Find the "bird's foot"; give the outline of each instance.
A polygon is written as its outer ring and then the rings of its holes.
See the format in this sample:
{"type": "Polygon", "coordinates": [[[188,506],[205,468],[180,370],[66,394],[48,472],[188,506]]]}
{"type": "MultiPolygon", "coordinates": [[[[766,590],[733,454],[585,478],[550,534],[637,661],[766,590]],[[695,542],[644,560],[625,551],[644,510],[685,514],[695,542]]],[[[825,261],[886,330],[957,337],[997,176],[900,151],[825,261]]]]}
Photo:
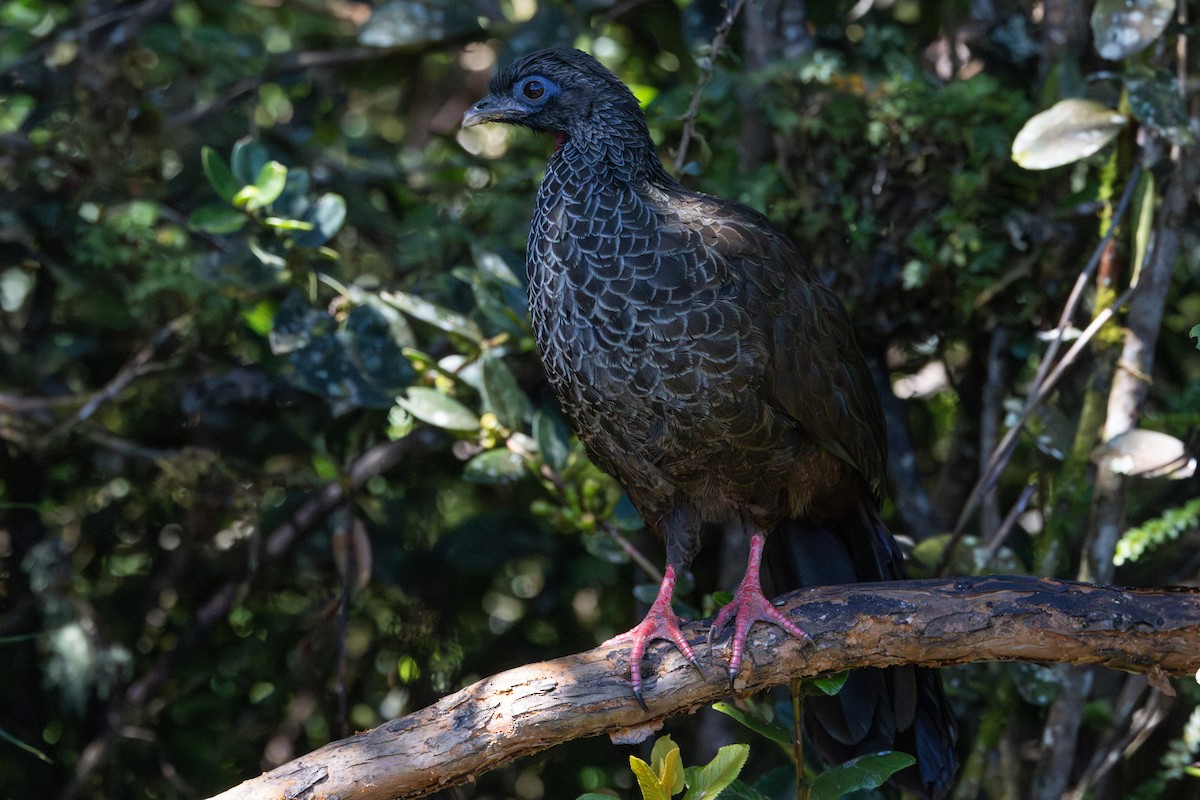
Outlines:
{"type": "Polygon", "coordinates": [[[690,663],[699,670],[699,664],[691,644],[687,640],[680,627],[681,619],[672,608],[671,601],[675,580],[674,569],[668,566],[657,597],[643,621],[632,629],[605,642],[604,645],[621,644],[631,644],[630,663],[630,680],[636,700],[643,710],[648,710],[643,695],[640,665],[647,646],[650,642],[659,639],[670,640],[690,663]]]}
{"type": "Polygon", "coordinates": [[[711,650],[714,638],[733,620],[734,626],[729,671],[730,690],[733,691],[735,679],[739,673],[748,634],[753,624],[760,621],[776,625],[799,639],[809,639],[808,635],[773,605],[763,594],[755,571],[746,576],[738,587],[731,602],[721,608],[708,634],[708,644],[711,650]]]}

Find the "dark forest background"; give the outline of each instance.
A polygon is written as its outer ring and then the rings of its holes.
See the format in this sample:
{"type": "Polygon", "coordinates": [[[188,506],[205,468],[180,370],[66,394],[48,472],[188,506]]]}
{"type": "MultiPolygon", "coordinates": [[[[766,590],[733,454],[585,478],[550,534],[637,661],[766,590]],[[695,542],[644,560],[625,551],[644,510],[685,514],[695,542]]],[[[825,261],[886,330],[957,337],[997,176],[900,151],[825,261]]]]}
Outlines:
{"type": "MultiPolygon", "coordinates": [[[[1200,211],[1197,3],[994,0],[721,3],[714,0],[135,0],[5,0],[0,22],[0,797],[191,798],[209,795],[334,739],[396,717],[500,669],[589,648],[633,624],[654,581],[631,554],[662,563],[617,486],[588,463],[547,393],[525,315],[523,249],[534,193],[552,140],[494,125],[459,131],[458,122],[500,64],[546,45],[576,45],[598,56],[636,90],[665,160],[687,184],[753,205],[795,236],[850,309],[886,400],[891,450],[890,525],[913,543],[912,574],[1017,572],[1139,586],[1196,585],[1200,576],[1200,496],[1185,453],[1200,425],[1200,211]]],[[[1200,686],[1180,678],[1170,698],[1138,676],[1059,666],[976,664],[944,673],[961,721],[959,799],[1200,797],[1200,686]]],[[[596,790],[637,797],[626,749],[597,739],[572,742],[498,770],[452,796],[557,800],[596,790]]],[[[666,723],[690,765],[733,740],[751,744],[742,780],[772,798],[790,767],[777,746],[709,710],[666,723]]],[[[715,530],[683,598],[693,616],[713,613],[713,591],[732,588],[743,561],[715,530]]],[[[789,706],[761,696],[752,711],[777,721],[789,706]]]]}

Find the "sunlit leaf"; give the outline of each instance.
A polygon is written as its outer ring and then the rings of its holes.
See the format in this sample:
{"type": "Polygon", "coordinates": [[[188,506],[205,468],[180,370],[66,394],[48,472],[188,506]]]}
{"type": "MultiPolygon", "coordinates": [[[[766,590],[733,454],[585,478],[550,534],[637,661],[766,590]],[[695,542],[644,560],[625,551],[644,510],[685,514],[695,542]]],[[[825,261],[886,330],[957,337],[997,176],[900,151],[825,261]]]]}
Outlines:
{"type": "Polygon", "coordinates": [[[834,675],[814,678],[809,681],[814,687],[827,696],[835,696],[842,690],[849,675],[849,671],[844,671],[834,675]]]}
{"type": "Polygon", "coordinates": [[[465,466],[463,472],[464,479],[472,483],[481,484],[489,484],[512,483],[527,474],[524,457],[505,448],[496,448],[479,454],[470,459],[465,466]]]}
{"type": "Polygon", "coordinates": [[[1095,153],[1115,138],[1128,121],[1126,117],[1098,102],[1073,98],[1060,101],[1047,110],[1037,114],[1027,121],[1015,138],[1012,147],[1012,159],[1021,166],[1033,170],[1047,169],[1072,163],[1095,153]]]}
{"type": "Polygon", "coordinates": [[[1153,172],[1147,169],[1142,175],[1140,185],[1134,196],[1134,210],[1132,215],[1135,225],[1133,263],[1131,283],[1136,284],[1141,274],[1153,230],[1156,207],[1156,184],[1153,172]]]}
{"type": "Polygon", "coordinates": [[[274,303],[268,300],[262,300],[241,312],[241,316],[251,330],[262,336],[268,336],[272,328],[276,309],[274,303]]]}
{"type": "Polygon", "coordinates": [[[201,158],[203,170],[212,187],[223,200],[230,201],[242,186],[224,160],[213,147],[205,145],[201,151],[201,158]]]}
{"type": "Polygon", "coordinates": [[[462,315],[444,308],[415,295],[399,291],[381,292],[380,298],[414,318],[433,325],[442,330],[462,336],[478,344],[483,341],[483,333],[473,321],[462,315]]]}
{"type": "Polygon", "coordinates": [[[852,792],[880,787],[895,773],[916,763],[916,759],[908,754],[888,751],[859,757],[821,773],[810,784],[810,800],[838,800],[852,792]]]}
{"type": "Polygon", "coordinates": [[[731,783],[737,778],[749,755],[749,746],[745,744],[732,744],[721,747],[712,761],[701,767],[691,767],[686,770],[688,789],[683,800],[713,800],[731,783]]]}
{"type": "Polygon", "coordinates": [[[289,219],[278,217],[267,217],[262,222],[269,227],[284,231],[309,231],[313,229],[313,224],[305,221],[289,219]]]}
{"type": "Polygon", "coordinates": [[[1159,516],[1125,531],[1118,541],[1114,552],[1113,563],[1118,566],[1138,561],[1144,554],[1178,538],[1187,531],[1196,529],[1200,524],[1200,498],[1193,498],[1179,507],[1168,509],[1159,516]]]}
{"type": "Polygon", "coordinates": [[[1182,441],[1175,437],[1162,432],[1135,428],[1113,437],[1095,449],[1092,456],[1094,462],[1105,466],[1116,474],[1146,478],[1167,477],[1175,479],[1190,478],[1195,472],[1196,460],[1182,441]]]}
{"type": "Polygon", "coordinates": [[[297,236],[294,240],[297,245],[304,247],[318,247],[333,238],[343,226],[347,213],[346,202],[342,196],[334,193],[327,193],[320,196],[304,213],[303,220],[311,225],[309,232],[297,236]]]}
{"type": "Polygon", "coordinates": [[[256,178],[254,185],[256,191],[247,199],[245,206],[247,210],[252,211],[260,209],[270,205],[280,196],[286,184],[287,174],[287,167],[275,161],[271,161],[264,164],[256,178]]]}
{"type": "Polygon", "coordinates": [[[635,775],[643,800],[669,800],[671,798],[648,763],[635,756],[630,756],[629,760],[631,769],[635,775]]]}
{"type": "Polygon", "coordinates": [[[500,282],[516,287],[523,286],[517,275],[503,258],[495,252],[476,247],[472,251],[475,263],[480,272],[500,282]]]}
{"type": "Polygon", "coordinates": [[[672,796],[683,790],[685,784],[685,780],[680,751],[678,746],[669,735],[664,735],[656,740],[652,750],[650,765],[657,776],[661,786],[672,796]]]}
{"type": "Polygon", "coordinates": [[[1126,58],[1147,48],[1162,34],[1174,16],[1176,0],[1097,0],[1092,12],[1091,21],[1095,47],[1100,56],[1108,60],[1118,60],[1126,58]]]}
{"type": "Polygon", "coordinates": [[[424,387],[409,387],[405,396],[397,401],[418,419],[436,427],[454,431],[473,431],[479,429],[479,418],[476,414],[460,402],[435,389],[424,387]]]}

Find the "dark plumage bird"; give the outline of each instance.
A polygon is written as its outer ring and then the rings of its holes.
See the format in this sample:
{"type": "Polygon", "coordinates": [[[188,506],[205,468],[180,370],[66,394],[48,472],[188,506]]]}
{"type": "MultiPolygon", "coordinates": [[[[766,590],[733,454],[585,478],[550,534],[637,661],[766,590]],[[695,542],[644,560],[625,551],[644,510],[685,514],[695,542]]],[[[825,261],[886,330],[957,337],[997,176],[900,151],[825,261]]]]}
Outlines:
{"type": "MultiPolygon", "coordinates": [[[[665,541],[667,564],[659,595],[642,623],[619,638],[632,644],[631,677],[636,698],[644,705],[639,664],[648,641],[667,638],[696,663],[670,602],[677,575],[691,562],[703,522],[739,526],[749,538],[750,554],[745,576],[711,630],[733,625],[730,681],[739,672],[748,630],[755,621],[769,621],[802,638],[806,635],[765,598],[759,579],[764,547],[776,588],[903,578],[902,557],[878,513],[885,476],[885,430],[879,402],[843,306],[810,269],[797,246],[760,214],[743,206],[687,189],[665,173],[637,100],[625,85],[591,56],[570,48],[539,51],[514,63],[493,80],[489,94],[466,113],[463,126],[500,121],[556,134],[557,145],[538,193],[527,253],[530,307],[542,360],[559,401],[594,461],[617,478],[649,527],[665,541]]],[[[953,726],[936,672],[906,667],[853,672],[842,694],[809,704],[820,722],[809,731],[827,758],[843,761],[857,754],[896,747],[919,758],[901,781],[932,797],[947,788],[955,767],[953,726]]]]}

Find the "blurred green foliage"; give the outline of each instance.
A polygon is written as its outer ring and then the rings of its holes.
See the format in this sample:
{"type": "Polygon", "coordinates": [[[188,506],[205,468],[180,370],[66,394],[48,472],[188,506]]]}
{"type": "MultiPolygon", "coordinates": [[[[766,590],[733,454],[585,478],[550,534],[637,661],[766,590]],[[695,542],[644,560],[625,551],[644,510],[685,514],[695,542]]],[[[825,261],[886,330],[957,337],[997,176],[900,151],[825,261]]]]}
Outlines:
{"type": "MultiPolygon", "coordinates": [[[[1102,152],[1050,173],[1023,171],[1008,156],[1023,122],[1102,64],[1095,54],[1047,54],[1048,25],[1017,3],[972,18],[962,4],[809,2],[806,19],[789,28],[768,15],[806,4],[750,4],[725,51],[710,59],[705,49],[726,9],[716,0],[521,0],[243,3],[8,0],[0,6],[0,646],[0,796],[172,798],[206,796],[340,736],[406,713],[495,670],[591,647],[635,621],[633,548],[660,558],[616,484],[592,465],[567,430],[541,375],[526,318],[522,265],[528,215],[550,142],[496,125],[458,131],[458,121],[498,64],[543,45],[574,44],[596,53],[636,89],[667,162],[674,160],[696,86],[704,85],[682,179],[761,209],[796,237],[852,310],[869,360],[895,383],[934,374],[888,411],[908,489],[925,493],[924,513],[897,501],[893,527],[925,538],[949,529],[977,473],[982,432],[1011,423],[1056,318],[1128,170],[1129,130],[1102,152]]],[[[1080,431],[1079,400],[1100,377],[1084,368],[1064,382],[1023,439],[996,492],[1008,507],[1035,478],[1041,490],[996,562],[1020,570],[1073,577],[1085,520],[1054,499],[1062,487],[1085,509],[1091,430],[1080,431]]],[[[1025,772],[994,781],[991,749],[1034,746],[1055,673],[980,664],[946,676],[962,717],[963,785],[986,797],[1029,781],[1025,772]]],[[[1118,572],[1121,583],[1156,585],[1197,580],[1195,482],[1131,483],[1128,542],[1143,555],[1118,572]]],[[[1188,337],[1200,315],[1200,242],[1187,229],[1160,340],[1150,405],[1158,428],[1193,439],[1200,363],[1188,337]]],[[[527,800],[635,790],[625,750],[585,740],[480,777],[475,796],[527,800]]],[[[1194,696],[1185,695],[1162,715],[1149,744],[1103,779],[1110,792],[1182,781],[1196,748],[1194,696]]],[[[1159,49],[1123,56],[1130,113],[1167,147],[1196,129],[1195,97],[1176,104],[1159,49]]],[[[784,793],[778,752],[753,737],[742,779],[784,793]]],[[[695,565],[694,613],[711,613],[721,554],[714,543],[695,565]]],[[[700,762],[728,743],[680,719],[671,728],[700,762]]],[[[1101,73],[1092,98],[1115,106],[1122,90],[1101,73]]],[[[1117,238],[1118,262],[1139,249],[1129,223],[1117,238]]],[[[1100,714],[1085,744],[1121,733],[1100,714]]],[[[962,562],[979,566],[980,536],[962,562]]]]}

